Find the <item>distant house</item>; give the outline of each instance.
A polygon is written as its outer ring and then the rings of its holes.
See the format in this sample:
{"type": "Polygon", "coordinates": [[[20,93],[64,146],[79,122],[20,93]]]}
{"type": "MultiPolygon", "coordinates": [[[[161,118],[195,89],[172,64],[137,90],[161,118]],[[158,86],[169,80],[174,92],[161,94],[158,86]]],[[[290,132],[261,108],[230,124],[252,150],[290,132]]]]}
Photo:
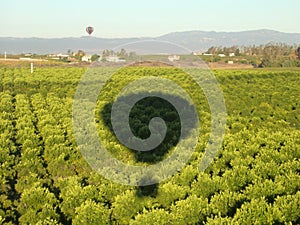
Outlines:
{"type": "Polygon", "coordinates": [[[229,53],[229,57],[234,57],[235,55],[235,53],[229,53]]]}
{"type": "Polygon", "coordinates": [[[232,64],[231,65],[235,63],[232,61],[228,61],[228,64],[232,64]]]}
{"type": "Polygon", "coordinates": [[[61,54],[57,54],[57,57],[62,58],[69,58],[69,55],[67,54],[63,54],[59,53],[61,54]]]}
{"type": "Polygon", "coordinates": [[[203,56],[212,56],[214,54],[208,53],[203,53],[203,56]]]}
{"type": "Polygon", "coordinates": [[[202,55],[202,52],[198,51],[200,52],[193,52],[193,55],[199,56],[197,55],[202,55]]]}
{"type": "Polygon", "coordinates": [[[91,62],[91,55],[84,55],[81,60],[84,62],[91,62]]]}
{"type": "Polygon", "coordinates": [[[218,54],[219,57],[225,57],[227,55],[223,54],[218,54]]]}
{"type": "Polygon", "coordinates": [[[170,55],[169,57],[168,55],[168,59],[171,63],[172,62],[180,60],[180,56],[174,55],[170,55]]]}
{"type": "Polygon", "coordinates": [[[48,56],[49,58],[58,60],[63,59],[69,59],[70,56],[68,54],[64,54],[58,53],[60,54],[49,54],[48,56]]]}
{"type": "Polygon", "coordinates": [[[126,62],[126,60],[124,59],[122,59],[117,56],[107,56],[106,59],[106,61],[111,62],[118,63],[122,62],[126,62]]]}

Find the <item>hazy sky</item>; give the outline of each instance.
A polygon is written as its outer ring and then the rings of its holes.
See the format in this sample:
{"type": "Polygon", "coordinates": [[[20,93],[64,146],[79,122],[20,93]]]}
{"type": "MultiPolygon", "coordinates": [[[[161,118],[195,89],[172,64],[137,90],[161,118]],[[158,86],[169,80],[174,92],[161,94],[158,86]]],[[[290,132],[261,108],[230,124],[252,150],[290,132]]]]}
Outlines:
{"type": "Polygon", "coordinates": [[[300,0],[294,0],[178,0],[104,0],[77,0],[2,0],[0,18],[0,37],[79,37],[85,35],[85,26],[90,25],[95,26],[94,36],[99,37],[140,37],[151,36],[153,37],[176,31],[200,30],[209,31],[236,31],[258,29],[272,29],[285,32],[291,32],[300,33],[300,0]]]}

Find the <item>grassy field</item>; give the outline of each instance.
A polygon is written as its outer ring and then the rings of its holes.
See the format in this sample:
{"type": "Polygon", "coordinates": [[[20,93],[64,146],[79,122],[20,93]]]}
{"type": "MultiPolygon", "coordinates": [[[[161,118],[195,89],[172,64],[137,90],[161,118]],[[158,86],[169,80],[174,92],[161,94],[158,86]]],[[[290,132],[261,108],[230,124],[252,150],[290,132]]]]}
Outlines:
{"type": "MultiPolygon", "coordinates": [[[[210,113],[206,98],[203,93],[188,76],[173,68],[152,68],[142,67],[124,68],[114,75],[105,86],[99,96],[95,117],[98,124],[99,136],[105,140],[105,145],[115,157],[128,164],[141,163],[147,165],[163,159],[167,154],[155,154],[155,160],[146,161],[151,155],[138,156],[133,152],[120,144],[110,128],[110,112],[107,107],[122,87],[133,80],[149,75],[171,79],[185,89],[195,102],[202,126],[197,147],[188,164],[171,178],[156,185],[141,187],[131,187],[111,182],[95,172],[83,158],[75,140],[72,121],[73,100],[77,85],[88,68],[82,67],[64,67],[57,65],[53,67],[48,64],[37,66],[31,75],[29,65],[19,64],[4,65],[0,63],[0,167],[0,223],[5,224],[299,224],[300,180],[300,90],[300,69],[264,69],[218,70],[213,71],[224,94],[227,112],[226,132],[222,147],[214,160],[204,172],[199,172],[198,168],[211,130],[210,113]]],[[[165,111],[151,108],[148,103],[141,103],[133,115],[134,125],[139,123],[139,116],[145,114],[144,110],[152,110],[162,115],[165,111]]],[[[150,118],[146,118],[144,123],[133,132],[142,137],[148,130],[144,128],[150,118]]],[[[167,151],[173,148],[166,144],[161,151],[167,151]]]]}

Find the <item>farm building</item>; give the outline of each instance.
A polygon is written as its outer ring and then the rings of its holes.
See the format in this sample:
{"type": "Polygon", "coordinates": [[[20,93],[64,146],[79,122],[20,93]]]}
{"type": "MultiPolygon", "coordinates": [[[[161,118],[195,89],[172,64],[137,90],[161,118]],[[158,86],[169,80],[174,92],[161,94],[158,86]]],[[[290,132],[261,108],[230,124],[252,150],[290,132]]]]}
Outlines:
{"type": "Polygon", "coordinates": [[[82,57],[82,61],[85,62],[91,62],[91,55],[85,55],[82,57]]]}
{"type": "Polygon", "coordinates": [[[168,55],[168,59],[171,63],[172,62],[180,60],[180,56],[174,55],[170,55],[169,57],[168,55]]]}
{"type": "Polygon", "coordinates": [[[117,56],[110,56],[106,57],[106,60],[109,62],[116,62],[114,63],[122,62],[126,62],[126,60],[124,59],[122,59],[117,56]]]}

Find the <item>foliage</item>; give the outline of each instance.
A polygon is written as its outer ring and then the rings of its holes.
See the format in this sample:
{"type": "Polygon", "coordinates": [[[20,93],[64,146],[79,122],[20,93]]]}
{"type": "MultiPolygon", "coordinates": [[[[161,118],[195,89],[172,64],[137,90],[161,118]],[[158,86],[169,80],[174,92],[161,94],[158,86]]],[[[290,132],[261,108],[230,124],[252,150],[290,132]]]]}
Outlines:
{"type": "MultiPolygon", "coordinates": [[[[300,166],[300,111],[299,100],[300,70],[252,70],[214,71],[225,96],[227,111],[227,127],[223,145],[214,161],[205,171],[199,172],[198,166],[206,146],[211,128],[209,107],[205,96],[192,80],[180,70],[172,68],[126,68],[119,71],[105,86],[99,98],[95,114],[99,136],[104,138],[104,143],[109,149],[112,155],[126,163],[147,165],[153,163],[136,157],[135,153],[120,144],[109,127],[109,111],[103,114],[104,107],[111,103],[122,87],[133,80],[149,75],[158,76],[171,79],[183,87],[195,102],[199,114],[201,129],[198,145],[189,163],[171,178],[157,185],[146,187],[130,187],[110,182],[92,170],[82,157],[75,140],[72,125],[72,111],[73,97],[78,83],[85,69],[81,68],[37,68],[32,76],[27,67],[6,68],[2,67],[0,73],[0,223],[7,224],[299,224],[300,180],[299,170],[300,166]]],[[[135,134],[145,138],[149,130],[147,125],[151,116],[164,116],[170,123],[173,138],[176,134],[176,115],[164,108],[150,106],[156,104],[161,105],[153,99],[149,102],[140,102],[133,111],[131,125],[136,128],[135,134]],[[146,113],[145,117],[138,116],[146,113]]],[[[167,152],[154,159],[158,162],[168,156],[167,152]]],[[[171,151],[175,144],[171,144],[167,149],[171,151]]]]}
{"type": "Polygon", "coordinates": [[[201,59],[207,62],[214,62],[221,61],[227,63],[230,61],[234,61],[235,63],[250,64],[256,67],[296,67],[300,65],[299,62],[300,47],[296,45],[289,45],[282,43],[274,43],[272,42],[265,45],[254,46],[237,46],[225,47],[219,46],[217,47],[213,46],[209,48],[205,54],[201,56],[201,59]],[[218,56],[220,54],[224,54],[224,57],[222,61],[218,56]]]}
{"type": "Polygon", "coordinates": [[[100,57],[99,55],[95,54],[94,53],[91,57],[91,61],[93,62],[97,61],[100,57]]]}

